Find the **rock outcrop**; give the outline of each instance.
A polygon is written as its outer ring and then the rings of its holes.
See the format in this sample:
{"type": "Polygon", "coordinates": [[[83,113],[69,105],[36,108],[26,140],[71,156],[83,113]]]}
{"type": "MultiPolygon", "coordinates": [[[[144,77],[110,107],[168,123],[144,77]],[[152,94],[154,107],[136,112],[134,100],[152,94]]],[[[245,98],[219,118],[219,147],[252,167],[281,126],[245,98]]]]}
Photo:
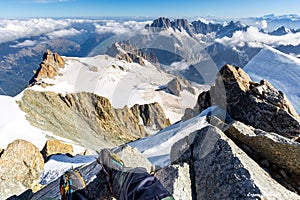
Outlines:
{"type": "Polygon", "coordinates": [[[41,152],[46,162],[48,160],[51,155],[60,154],[68,154],[72,155],[74,154],[73,147],[72,145],[63,143],[58,140],[48,140],[45,145],[41,152]]]}
{"type": "Polygon", "coordinates": [[[53,53],[49,50],[47,50],[43,57],[43,61],[41,63],[39,68],[35,73],[35,74],[31,80],[30,83],[32,85],[34,84],[43,78],[50,78],[52,79],[56,77],[60,68],[64,68],[65,64],[65,62],[63,58],[57,53],[53,53]]]}
{"type": "Polygon", "coordinates": [[[117,42],[113,43],[111,47],[106,51],[106,54],[112,57],[119,58],[117,59],[124,60],[129,63],[133,63],[132,62],[140,64],[141,66],[145,66],[145,64],[144,60],[147,60],[153,64],[157,64],[159,63],[158,60],[153,51],[152,51],[148,54],[139,49],[132,46],[129,41],[126,41],[122,42],[117,42]]]}
{"type": "Polygon", "coordinates": [[[125,107],[122,109],[114,109],[108,99],[91,93],[84,92],[64,95],[51,92],[41,92],[30,90],[25,90],[22,99],[18,102],[21,110],[27,113],[27,118],[31,124],[43,130],[49,131],[55,134],[72,140],[88,148],[97,150],[100,147],[109,147],[118,146],[125,143],[148,135],[143,126],[149,126],[155,130],[159,130],[169,125],[169,121],[166,117],[160,106],[156,103],[148,105],[137,105],[132,108],[125,107]],[[141,123],[141,117],[146,123],[141,123]]]}
{"type": "Polygon", "coordinates": [[[180,92],[184,90],[186,90],[193,94],[196,94],[195,89],[191,86],[190,82],[185,79],[181,77],[177,76],[177,77],[171,80],[167,85],[167,90],[172,94],[176,96],[180,96],[180,92]]]}
{"type": "Polygon", "coordinates": [[[164,168],[155,173],[155,176],[160,180],[162,184],[173,196],[176,200],[191,200],[192,198],[192,194],[191,190],[192,186],[191,187],[190,170],[189,165],[185,163],[178,165],[171,165],[164,168]]]}
{"type": "Polygon", "coordinates": [[[128,145],[124,145],[119,147],[114,151],[117,155],[124,163],[126,167],[132,167],[130,168],[140,167],[144,167],[149,173],[153,170],[153,166],[152,165],[147,158],[144,157],[137,149],[132,147],[128,145]]]}
{"type": "Polygon", "coordinates": [[[263,80],[259,83],[253,82],[250,78],[241,68],[228,65],[225,65],[220,71],[217,77],[215,84],[209,91],[201,93],[199,96],[197,105],[195,107],[195,112],[193,116],[210,106],[217,105],[227,111],[232,118],[259,129],[269,132],[274,132],[280,135],[291,138],[298,138],[300,135],[300,118],[293,107],[283,93],[277,90],[267,81],[263,80]]]}
{"type": "Polygon", "coordinates": [[[200,130],[192,133],[188,136],[180,140],[173,145],[171,152],[171,160],[174,163],[188,163],[191,169],[192,194],[194,199],[299,199],[299,196],[287,190],[273,179],[255,162],[219,129],[212,126],[207,126],[200,130]]]}
{"type": "Polygon", "coordinates": [[[44,160],[38,148],[31,143],[24,140],[16,140],[9,144],[7,148],[4,152],[0,159],[0,199],[5,199],[10,196],[14,194],[18,194],[22,192],[27,189],[34,189],[37,187],[40,180],[40,176],[44,166],[44,160]]]}
{"type": "Polygon", "coordinates": [[[169,119],[166,119],[166,117],[160,113],[164,113],[160,105],[156,102],[154,103],[142,105],[137,105],[139,104],[134,105],[131,109],[135,116],[139,116],[142,120],[143,121],[143,125],[148,127],[154,130],[160,130],[166,127],[171,125],[169,119]]]}
{"type": "Polygon", "coordinates": [[[225,133],[236,140],[246,145],[258,153],[262,157],[279,166],[286,169],[290,172],[300,175],[300,143],[296,142],[272,132],[266,132],[259,129],[255,129],[240,122],[236,121],[229,126],[225,133]]]}

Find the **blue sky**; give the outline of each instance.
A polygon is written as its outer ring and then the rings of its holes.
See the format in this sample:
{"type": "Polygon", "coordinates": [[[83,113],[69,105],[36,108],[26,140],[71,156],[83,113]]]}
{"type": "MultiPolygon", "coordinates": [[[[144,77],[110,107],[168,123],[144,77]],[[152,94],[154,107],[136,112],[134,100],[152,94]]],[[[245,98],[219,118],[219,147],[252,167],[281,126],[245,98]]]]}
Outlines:
{"type": "Polygon", "coordinates": [[[272,13],[280,15],[283,14],[291,14],[291,13],[300,15],[300,0],[0,0],[0,18],[12,18],[35,17],[86,17],[91,16],[95,17],[104,16],[150,16],[183,17],[206,16],[233,17],[238,17],[261,16],[272,13]]]}

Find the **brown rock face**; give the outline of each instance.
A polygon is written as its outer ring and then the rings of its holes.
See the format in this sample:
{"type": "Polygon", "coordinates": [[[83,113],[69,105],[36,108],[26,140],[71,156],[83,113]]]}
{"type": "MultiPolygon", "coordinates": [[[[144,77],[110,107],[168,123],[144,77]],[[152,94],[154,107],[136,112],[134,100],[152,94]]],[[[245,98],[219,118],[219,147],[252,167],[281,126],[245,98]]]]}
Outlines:
{"type": "Polygon", "coordinates": [[[41,173],[44,167],[44,160],[38,148],[31,143],[24,140],[16,140],[8,145],[7,149],[4,152],[0,159],[0,199],[5,199],[10,196],[24,191],[27,188],[34,188],[39,182],[41,173]]]}
{"type": "Polygon", "coordinates": [[[156,103],[148,105],[137,105],[132,108],[125,107],[122,109],[114,109],[108,99],[91,93],[84,92],[64,95],[51,92],[40,92],[29,90],[25,90],[22,100],[18,102],[22,111],[27,112],[27,118],[32,125],[51,132],[55,134],[72,140],[88,148],[97,150],[100,147],[111,147],[120,145],[148,135],[143,126],[151,126],[155,127],[159,130],[169,125],[169,122],[160,106],[156,103]]]}
{"type": "Polygon", "coordinates": [[[64,68],[65,64],[65,62],[63,58],[58,54],[57,53],[53,53],[49,50],[47,50],[43,57],[43,61],[41,62],[40,67],[37,71],[32,79],[31,78],[30,84],[34,84],[38,81],[43,78],[51,78],[51,79],[55,78],[58,74],[59,68],[64,68]]]}
{"type": "Polygon", "coordinates": [[[229,113],[232,118],[259,129],[269,132],[274,132],[290,138],[297,138],[300,134],[300,127],[299,116],[288,100],[282,92],[277,90],[268,82],[264,80],[259,83],[254,83],[246,73],[241,68],[225,65],[220,71],[214,86],[210,90],[199,95],[198,102],[195,108],[196,108],[195,113],[198,113],[212,105],[218,105],[229,113]]]}
{"type": "Polygon", "coordinates": [[[143,119],[143,124],[148,127],[152,127],[157,130],[160,130],[168,126],[170,126],[170,122],[168,118],[167,120],[164,114],[161,113],[164,113],[160,105],[156,102],[154,103],[142,105],[134,105],[131,109],[133,113],[137,116],[141,117],[142,121],[143,119]]]}
{"type": "Polygon", "coordinates": [[[51,155],[58,154],[69,154],[73,155],[74,154],[73,150],[73,146],[71,145],[62,143],[58,140],[48,140],[45,145],[42,151],[43,156],[46,161],[51,155]]]}

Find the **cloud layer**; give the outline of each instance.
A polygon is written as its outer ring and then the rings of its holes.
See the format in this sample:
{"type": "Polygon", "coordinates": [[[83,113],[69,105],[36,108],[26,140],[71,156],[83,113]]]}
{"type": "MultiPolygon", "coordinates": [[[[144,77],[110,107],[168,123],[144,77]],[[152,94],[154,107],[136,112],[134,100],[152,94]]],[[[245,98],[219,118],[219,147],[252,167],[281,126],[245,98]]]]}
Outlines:
{"type": "Polygon", "coordinates": [[[110,21],[103,21],[106,23],[103,25],[98,24],[100,23],[94,23],[95,28],[97,33],[103,33],[110,32],[118,34],[127,33],[131,31],[138,30],[144,28],[146,24],[152,23],[148,21],[142,22],[133,21],[117,22],[113,20],[108,20],[110,21]]]}
{"type": "Polygon", "coordinates": [[[42,35],[42,34],[46,34],[69,27],[70,26],[70,22],[66,20],[43,19],[42,19],[32,19],[28,20],[0,20],[0,43],[12,41],[22,38],[23,38],[42,35]]]}
{"type": "Polygon", "coordinates": [[[262,47],[263,44],[272,45],[270,46],[288,45],[292,45],[296,46],[300,44],[300,33],[291,33],[281,36],[275,36],[260,32],[258,28],[254,27],[250,27],[245,31],[236,31],[231,38],[227,37],[224,37],[220,39],[216,39],[215,41],[219,43],[221,43],[227,46],[237,46],[242,47],[246,44],[253,47],[262,47]]]}
{"type": "Polygon", "coordinates": [[[64,37],[69,37],[77,35],[81,35],[80,34],[85,32],[85,30],[81,30],[79,31],[73,28],[69,28],[71,29],[65,29],[54,31],[50,33],[47,34],[47,35],[50,39],[54,39],[64,37]]]}
{"type": "MultiPolygon", "coordinates": [[[[100,20],[78,19],[67,19],[35,18],[37,19],[16,20],[4,19],[0,19],[0,43],[15,41],[28,38],[35,36],[46,36],[50,39],[54,39],[64,37],[75,36],[83,33],[89,31],[98,33],[98,34],[110,32],[111,33],[119,34],[131,32],[144,28],[145,25],[151,23],[148,21],[144,22],[130,21],[118,22],[114,20],[100,20]],[[85,26],[86,24],[90,24],[89,26],[85,26]],[[87,31],[86,27],[89,27],[87,31]]],[[[27,45],[26,43],[24,44],[20,44],[20,46],[27,45]]]]}

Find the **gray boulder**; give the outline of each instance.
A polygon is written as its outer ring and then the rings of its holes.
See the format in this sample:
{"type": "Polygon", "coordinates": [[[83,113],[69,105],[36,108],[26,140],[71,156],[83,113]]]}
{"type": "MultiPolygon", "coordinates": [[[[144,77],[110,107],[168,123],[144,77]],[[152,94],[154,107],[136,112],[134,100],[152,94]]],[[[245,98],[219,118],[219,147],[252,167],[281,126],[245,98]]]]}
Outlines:
{"type": "Polygon", "coordinates": [[[117,148],[115,151],[118,156],[124,163],[126,167],[129,167],[133,168],[138,167],[142,167],[146,169],[149,174],[153,169],[153,167],[149,160],[142,155],[137,149],[132,147],[128,145],[124,145],[122,146],[117,148]]]}
{"type": "Polygon", "coordinates": [[[188,136],[180,140],[173,145],[171,152],[171,160],[174,163],[188,163],[191,169],[191,179],[194,186],[192,189],[193,199],[299,199],[300,197],[296,194],[287,190],[273,179],[255,162],[219,129],[212,126],[207,126],[200,130],[192,133],[188,136]]]}
{"type": "Polygon", "coordinates": [[[162,184],[173,196],[176,200],[191,200],[192,198],[190,173],[190,169],[188,164],[184,163],[183,164],[177,165],[171,165],[164,168],[155,173],[155,176],[160,180],[162,184]]]}

